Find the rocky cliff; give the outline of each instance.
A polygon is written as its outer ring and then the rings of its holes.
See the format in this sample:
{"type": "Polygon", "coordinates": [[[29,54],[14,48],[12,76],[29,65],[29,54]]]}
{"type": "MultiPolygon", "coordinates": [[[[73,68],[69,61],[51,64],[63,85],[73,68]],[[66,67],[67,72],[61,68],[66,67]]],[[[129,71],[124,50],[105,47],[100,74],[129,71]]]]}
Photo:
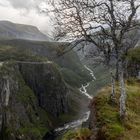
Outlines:
{"type": "Polygon", "coordinates": [[[59,72],[53,63],[46,63],[48,64],[40,63],[37,64],[27,63],[28,64],[20,62],[19,65],[19,69],[26,83],[34,92],[38,99],[39,105],[41,107],[56,117],[58,117],[61,113],[65,113],[68,112],[68,103],[67,96],[69,92],[59,72]]]}
{"type": "Polygon", "coordinates": [[[67,113],[69,108],[68,104],[67,95],[69,91],[64,82],[59,72],[56,67],[52,64],[46,63],[35,64],[35,63],[27,64],[19,62],[5,62],[0,68],[0,140],[16,140],[18,139],[23,140],[27,139],[28,140],[39,140],[54,126],[52,119],[53,118],[57,119],[58,116],[67,113]]]}

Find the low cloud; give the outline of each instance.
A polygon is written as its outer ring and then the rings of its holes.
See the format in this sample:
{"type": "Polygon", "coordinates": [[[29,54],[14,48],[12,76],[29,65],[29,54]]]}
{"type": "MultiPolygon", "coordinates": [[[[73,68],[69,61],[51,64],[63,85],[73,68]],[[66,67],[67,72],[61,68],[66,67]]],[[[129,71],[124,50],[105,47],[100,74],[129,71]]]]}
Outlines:
{"type": "Polygon", "coordinates": [[[11,5],[12,6],[15,8],[20,9],[28,9],[28,10],[33,8],[37,8],[35,7],[42,1],[44,0],[7,0],[11,5]]]}
{"type": "Polygon", "coordinates": [[[45,33],[50,34],[51,34],[51,29],[52,31],[50,19],[46,15],[39,13],[37,7],[38,9],[39,4],[41,4],[42,0],[4,0],[0,0],[0,20],[8,20],[17,23],[33,25],[38,27],[41,31],[45,31],[45,33]]]}

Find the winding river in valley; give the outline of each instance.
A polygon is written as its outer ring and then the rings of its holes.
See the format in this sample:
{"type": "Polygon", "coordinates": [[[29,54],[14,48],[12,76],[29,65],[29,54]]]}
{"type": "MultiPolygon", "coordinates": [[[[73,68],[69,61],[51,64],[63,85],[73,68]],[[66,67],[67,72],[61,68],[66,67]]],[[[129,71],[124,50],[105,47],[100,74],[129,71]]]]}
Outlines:
{"type": "MultiPolygon", "coordinates": [[[[69,123],[67,123],[62,127],[58,127],[60,128],[55,129],[55,133],[57,134],[61,133],[60,134],[68,130],[78,128],[85,122],[87,122],[87,120],[88,120],[90,115],[90,111],[88,111],[86,112],[82,115],[80,119],[74,121],[69,123]]],[[[89,86],[91,82],[89,82],[86,84],[81,86],[81,88],[79,90],[81,94],[84,94],[87,98],[91,100],[93,97],[88,93],[87,89],[89,86]]],[[[85,65],[84,66],[89,72],[92,77],[93,80],[96,80],[96,77],[95,77],[93,72],[90,68],[85,65]]]]}

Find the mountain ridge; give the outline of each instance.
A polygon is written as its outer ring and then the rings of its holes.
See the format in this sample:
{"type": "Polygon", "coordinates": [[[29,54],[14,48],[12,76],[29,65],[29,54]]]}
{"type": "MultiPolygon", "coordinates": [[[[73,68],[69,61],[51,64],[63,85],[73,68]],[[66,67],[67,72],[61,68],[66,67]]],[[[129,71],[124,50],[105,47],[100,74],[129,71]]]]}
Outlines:
{"type": "Polygon", "coordinates": [[[1,21],[0,22],[0,40],[7,39],[20,39],[31,40],[46,41],[51,41],[51,39],[46,35],[41,32],[36,26],[23,24],[14,23],[10,21],[3,20],[1,21]]]}

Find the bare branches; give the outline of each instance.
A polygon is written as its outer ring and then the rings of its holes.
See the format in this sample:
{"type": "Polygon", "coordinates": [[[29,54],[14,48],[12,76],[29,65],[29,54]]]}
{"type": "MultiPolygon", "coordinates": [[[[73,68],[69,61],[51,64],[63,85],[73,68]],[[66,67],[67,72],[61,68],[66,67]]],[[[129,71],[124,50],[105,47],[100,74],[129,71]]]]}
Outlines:
{"type": "Polygon", "coordinates": [[[52,6],[51,12],[53,12],[55,16],[55,23],[56,29],[60,29],[61,30],[54,32],[59,34],[55,36],[58,38],[58,36],[62,37],[65,35],[69,39],[75,39],[79,40],[82,39],[94,44],[106,54],[113,53],[115,49],[116,57],[118,54],[120,49],[124,47],[124,43],[126,34],[131,30],[133,30],[137,25],[138,27],[137,20],[137,14],[139,9],[140,11],[140,0],[56,0],[51,0],[52,6]]]}

